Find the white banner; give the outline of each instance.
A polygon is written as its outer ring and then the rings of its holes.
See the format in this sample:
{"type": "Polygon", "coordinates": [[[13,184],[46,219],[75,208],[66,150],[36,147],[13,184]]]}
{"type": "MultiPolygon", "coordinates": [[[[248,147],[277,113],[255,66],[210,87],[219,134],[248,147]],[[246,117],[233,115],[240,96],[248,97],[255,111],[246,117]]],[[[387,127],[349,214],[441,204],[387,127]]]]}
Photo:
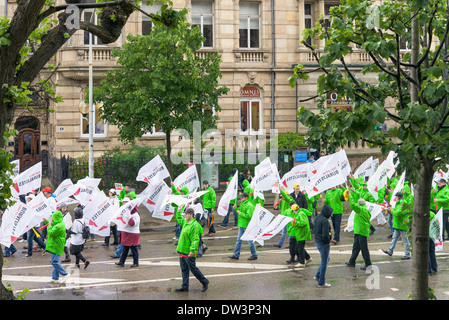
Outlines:
{"type": "Polygon", "coordinates": [[[136,198],[123,204],[120,208],[115,209],[116,213],[115,213],[111,222],[115,223],[117,226],[117,230],[122,231],[126,226],[131,217],[131,212],[137,207],[138,207],[142,200],[143,199],[136,198]]]}
{"type": "Polygon", "coordinates": [[[55,191],[54,193],[57,202],[62,202],[60,201],[71,196],[78,190],[78,186],[74,185],[71,179],[67,179],[62,182],[61,183],[55,191]]]}
{"type": "Polygon", "coordinates": [[[390,206],[393,208],[395,207],[398,201],[398,200],[395,195],[399,192],[402,192],[402,190],[404,186],[406,170],[405,169],[396,185],[391,198],[390,202],[390,206]]]}
{"type": "Polygon", "coordinates": [[[321,193],[333,187],[337,186],[346,182],[346,176],[342,172],[338,160],[334,157],[329,157],[327,161],[321,166],[316,174],[310,179],[309,183],[305,186],[305,190],[309,197],[309,198],[321,193]]]}
{"type": "Polygon", "coordinates": [[[162,202],[164,199],[166,195],[172,195],[172,190],[164,183],[157,200],[153,210],[152,217],[168,221],[171,221],[175,212],[175,208],[170,204],[172,203],[168,203],[163,206],[162,207],[162,202]]]}
{"type": "Polygon", "coordinates": [[[296,184],[300,185],[299,186],[302,191],[308,183],[308,174],[310,165],[311,164],[308,163],[304,164],[295,166],[288,172],[282,177],[281,182],[284,187],[285,191],[289,193],[293,192],[294,188],[292,187],[296,184]]]}
{"type": "Polygon", "coordinates": [[[196,166],[194,165],[193,165],[188,168],[173,181],[174,185],[180,190],[183,186],[187,186],[189,193],[195,192],[196,190],[200,188],[200,181],[196,166]]]}
{"type": "Polygon", "coordinates": [[[148,183],[153,183],[153,184],[170,176],[169,172],[166,167],[164,163],[159,155],[157,155],[140,169],[136,178],[137,181],[144,181],[148,183]]]}
{"type": "Polygon", "coordinates": [[[20,169],[20,160],[14,160],[10,162],[13,164],[15,164],[15,166],[12,171],[13,171],[13,175],[12,178],[13,178],[19,175],[20,169]]]}
{"type": "Polygon", "coordinates": [[[393,161],[396,154],[391,150],[386,160],[380,165],[374,174],[368,181],[367,184],[369,192],[373,195],[376,200],[378,199],[378,191],[384,187],[387,183],[387,178],[391,178],[395,171],[395,165],[393,161]]]}
{"type": "Polygon", "coordinates": [[[429,230],[429,236],[435,243],[435,251],[442,251],[443,249],[443,218],[442,209],[440,209],[430,223],[429,230]]]}
{"type": "Polygon", "coordinates": [[[294,219],[280,214],[273,219],[270,223],[259,235],[255,240],[256,241],[262,240],[263,241],[268,240],[275,236],[277,233],[281,232],[284,227],[290,222],[294,219]]]}
{"type": "Polygon", "coordinates": [[[36,223],[37,223],[41,222],[42,218],[50,219],[54,210],[52,208],[49,202],[49,198],[48,200],[43,193],[44,192],[40,192],[34,199],[27,203],[27,205],[33,209],[39,216],[39,221],[38,219],[36,223]]]}
{"type": "Polygon", "coordinates": [[[78,181],[76,185],[77,189],[73,195],[75,199],[79,201],[81,205],[86,206],[96,194],[97,193],[101,191],[98,188],[99,182],[100,184],[101,179],[97,178],[86,178],[78,181]]]}
{"type": "Polygon", "coordinates": [[[341,149],[339,152],[335,153],[335,156],[340,166],[340,169],[343,175],[346,177],[351,174],[351,168],[350,163],[347,157],[346,153],[344,149],[341,149]]]}
{"type": "Polygon", "coordinates": [[[279,175],[277,173],[277,167],[272,165],[269,157],[266,157],[260,164],[255,167],[255,175],[252,181],[252,186],[254,190],[254,197],[256,197],[256,193],[262,191],[272,190],[272,187],[279,184],[279,178],[278,180],[279,175]]]}
{"type": "Polygon", "coordinates": [[[273,214],[258,204],[257,204],[251,219],[244,233],[241,238],[241,240],[250,241],[256,241],[262,245],[264,245],[264,239],[258,239],[258,236],[262,234],[265,229],[270,223],[274,216],[273,214]]]}
{"type": "Polygon", "coordinates": [[[42,172],[42,162],[39,162],[25,171],[20,174],[12,179],[13,185],[11,188],[11,195],[16,199],[19,195],[26,194],[31,191],[41,188],[42,172]]]}
{"type": "Polygon", "coordinates": [[[3,215],[2,221],[2,225],[0,237],[0,243],[1,243],[8,247],[15,241],[24,233],[31,229],[36,223],[36,212],[27,205],[19,201],[11,207],[6,210],[3,215]]]}
{"type": "Polygon", "coordinates": [[[228,212],[230,204],[230,200],[231,201],[237,198],[238,188],[238,171],[236,171],[233,177],[229,183],[226,190],[222,196],[219,202],[217,209],[217,213],[221,216],[226,216],[228,212]]]}
{"type": "Polygon", "coordinates": [[[358,169],[354,172],[354,178],[356,179],[360,177],[369,177],[373,175],[376,170],[374,161],[372,156],[371,156],[360,165],[358,169]]]}
{"type": "Polygon", "coordinates": [[[186,205],[187,203],[192,202],[196,199],[205,194],[209,192],[209,190],[205,190],[207,191],[203,191],[187,194],[188,195],[183,195],[165,194],[163,199],[160,205],[159,209],[162,209],[162,207],[172,203],[176,204],[178,206],[186,205]]]}
{"type": "Polygon", "coordinates": [[[144,198],[142,202],[143,205],[151,212],[155,211],[155,206],[161,194],[164,190],[170,189],[167,185],[162,179],[158,183],[150,184],[147,187],[140,195],[140,197],[144,198]]]}
{"type": "Polygon", "coordinates": [[[108,227],[112,219],[118,208],[118,205],[113,205],[108,197],[102,192],[97,192],[95,196],[91,201],[87,203],[83,210],[83,215],[84,219],[87,223],[90,228],[92,233],[100,235],[99,233],[104,229],[108,227]]]}

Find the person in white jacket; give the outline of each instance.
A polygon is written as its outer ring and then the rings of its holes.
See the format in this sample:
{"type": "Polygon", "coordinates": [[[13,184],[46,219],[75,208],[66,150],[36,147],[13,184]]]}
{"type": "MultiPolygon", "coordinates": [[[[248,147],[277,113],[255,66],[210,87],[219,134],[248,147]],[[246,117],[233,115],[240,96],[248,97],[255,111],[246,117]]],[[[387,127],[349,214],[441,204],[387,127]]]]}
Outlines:
{"type": "Polygon", "coordinates": [[[76,207],[74,210],[75,221],[74,219],[71,229],[70,227],[70,253],[76,257],[75,266],[81,268],[79,264],[80,260],[84,262],[84,269],[86,269],[91,262],[83,256],[81,252],[83,251],[85,240],[82,235],[82,231],[84,226],[83,215],[83,209],[80,207],[76,207]]]}

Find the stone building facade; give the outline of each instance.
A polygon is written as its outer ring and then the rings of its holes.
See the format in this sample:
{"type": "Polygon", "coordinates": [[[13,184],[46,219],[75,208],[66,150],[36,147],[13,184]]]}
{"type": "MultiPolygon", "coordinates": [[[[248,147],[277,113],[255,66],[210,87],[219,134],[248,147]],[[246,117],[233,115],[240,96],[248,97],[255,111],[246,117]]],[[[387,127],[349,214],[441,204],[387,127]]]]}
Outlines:
{"type": "MultiPolygon", "coordinates": [[[[188,21],[200,27],[206,39],[202,49],[196,54],[200,55],[218,49],[222,61],[221,68],[223,75],[220,84],[228,87],[231,91],[220,99],[221,110],[217,127],[220,132],[231,129],[240,134],[253,136],[274,129],[281,133],[295,131],[305,135],[307,129],[297,122],[296,111],[299,106],[297,101],[315,95],[317,74],[313,74],[307,83],[298,83],[297,88],[291,88],[288,83],[294,65],[300,63],[312,68],[315,62],[309,50],[299,43],[303,30],[315,24],[321,15],[326,17],[330,7],[339,2],[323,0],[223,0],[173,0],[174,8],[189,8],[188,21]]],[[[8,147],[19,159],[32,153],[34,157],[45,152],[55,157],[65,155],[76,157],[88,151],[88,128],[86,120],[79,110],[83,91],[88,85],[88,34],[78,30],[54,57],[52,63],[59,66],[52,80],[58,84],[55,92],[63,98],[63,102],[49,105],[55,112],[47,112],[44,106],[35,106],[32,113],[18,107],[13,125],[22,133],[8,147]]],[[[93,42],[93,74],[94,84],[98,84],[105,72],[118,66],[111,54],[112,49],[121,47],[128,34],[148,34],[151,29],[151,20],[140,12],[136,12],[131,15],[121,37],[114,44],[104,45],[94,37],[93,42]]],[[[122,144],[118,139],[118,131],[116,127],[103,122],[97,112],[95,116],[94,153],[96,158],[104,152],[122,144]]],[[[370,58],[362,51],[355,48],[347,62],[358,73],[370,58]]],[[[137,144],[153,145],[164,144],[165,135],[155,128],[155,133],[147,135],[138,140],[137,144]]],[[[356,150],[353,145],[348,150],[349,154],[367,155],[378,152],[359,145],[356,150]]],[[[14,1],[3,0],[9,4],[6,14],[12,15],[14,1]]],[[[325,43],[311,38],[312,43],[318,46],[318,53],[325,43]]],[[[303,105],[309,108],[317,109],[312,99],[303,105]]],[[[89,19],[92,12],[84,11],[82,19],[89,19]]],[[[156,11],[158,6],[142,8],[148,12],[156,11]]],[[[49,71],[43,70],[40,77],[48,77],[49,71]]],[[[375,75],[369,75],[371,81],[375,81],[375,75]]]]}

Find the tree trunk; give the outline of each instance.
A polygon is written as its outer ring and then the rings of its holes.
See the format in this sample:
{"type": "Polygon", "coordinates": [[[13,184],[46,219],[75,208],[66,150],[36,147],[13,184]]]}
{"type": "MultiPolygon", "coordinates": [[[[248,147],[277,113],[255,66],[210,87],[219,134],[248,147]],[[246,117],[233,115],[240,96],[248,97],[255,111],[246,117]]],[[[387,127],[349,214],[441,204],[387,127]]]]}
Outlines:
{"type": "Polygon", "coordinates": [[[413,210],[412,233],[412,299],[417,300],[428,300],[428,295],[429,240],[430,210],[430,199],[432,183],[434,172],[432,167],[432,163],[430,159],[424,159],[422,162],[422,167],[418,183],[414,189],[415,193],[413,210]]]}
{"type": "Polygon", "coordinates": [[[2,280],[2,276],[3,258],[4,260],[3,251],[3,247],[4,246],[0,245],[0,301],[3,300],[13,300],[14,298],[14,297],[11,291],[7,290],[5,286],[3,285],[2,280]]]}
{"type": "Polygon", "coordinates": [[[166,136],[167,154],[167,168],[169,172],[171,177],[173,177],[173,171],[171,157],[171,148],[171,134],[170,132],[166,132],[166,136]]]}

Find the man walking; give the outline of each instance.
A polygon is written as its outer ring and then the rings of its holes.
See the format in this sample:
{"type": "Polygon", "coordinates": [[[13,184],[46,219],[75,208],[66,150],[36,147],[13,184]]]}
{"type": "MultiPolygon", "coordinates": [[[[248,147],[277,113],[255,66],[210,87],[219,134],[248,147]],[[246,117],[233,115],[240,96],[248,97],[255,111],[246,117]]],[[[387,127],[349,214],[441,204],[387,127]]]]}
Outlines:
{"type": "Polygon", "coordinates": [[[214,219],[214,211],[216,204],[216,194],[214,189],[210,187],[210,186],[207,180],[203,180],[203,190],[208,191],[208,192],[204,194],[200,197],[203,203],[203,208],[207,211],[208,217],[208,226],[209,230],[207,234],[204,236],[210,236],[215,234],[215,231],[213,223],[214,219]]]}
{"type": "Polygon", "coordinates": [[[325,275],[329,259],[330,250],[331,232],[329,221],[329,218],[334,210],[329,205],[325,204],[322,209],[321,213],[315,218],[315,244],[317,248],[320,253],[321,261],[320,265],[316,273],[314,279],[318,280],[318,287],[323,288],[330,287],[331,285],[325,282],[325,275]]]}
{"type": "Polygon", "coordinates": [[[205,278],[205,277],[196,265],[196,257],[198,250],[200,239],[200,234],[204,232],[201,226],[194,217],[194,209],[190,207],[185,210],[185,217],[183,217],[179,209],[176,212],[176,218],[181,227],[182,227],[176,251],[180,254],[180,264],[182,275],[182,286],[175,291],[180,292],[184,292],[189,291],[189,272],[191,272],[200,282],[203,286],[201,291],[205,292],[208,288],[209,280],[205,278]]]}

